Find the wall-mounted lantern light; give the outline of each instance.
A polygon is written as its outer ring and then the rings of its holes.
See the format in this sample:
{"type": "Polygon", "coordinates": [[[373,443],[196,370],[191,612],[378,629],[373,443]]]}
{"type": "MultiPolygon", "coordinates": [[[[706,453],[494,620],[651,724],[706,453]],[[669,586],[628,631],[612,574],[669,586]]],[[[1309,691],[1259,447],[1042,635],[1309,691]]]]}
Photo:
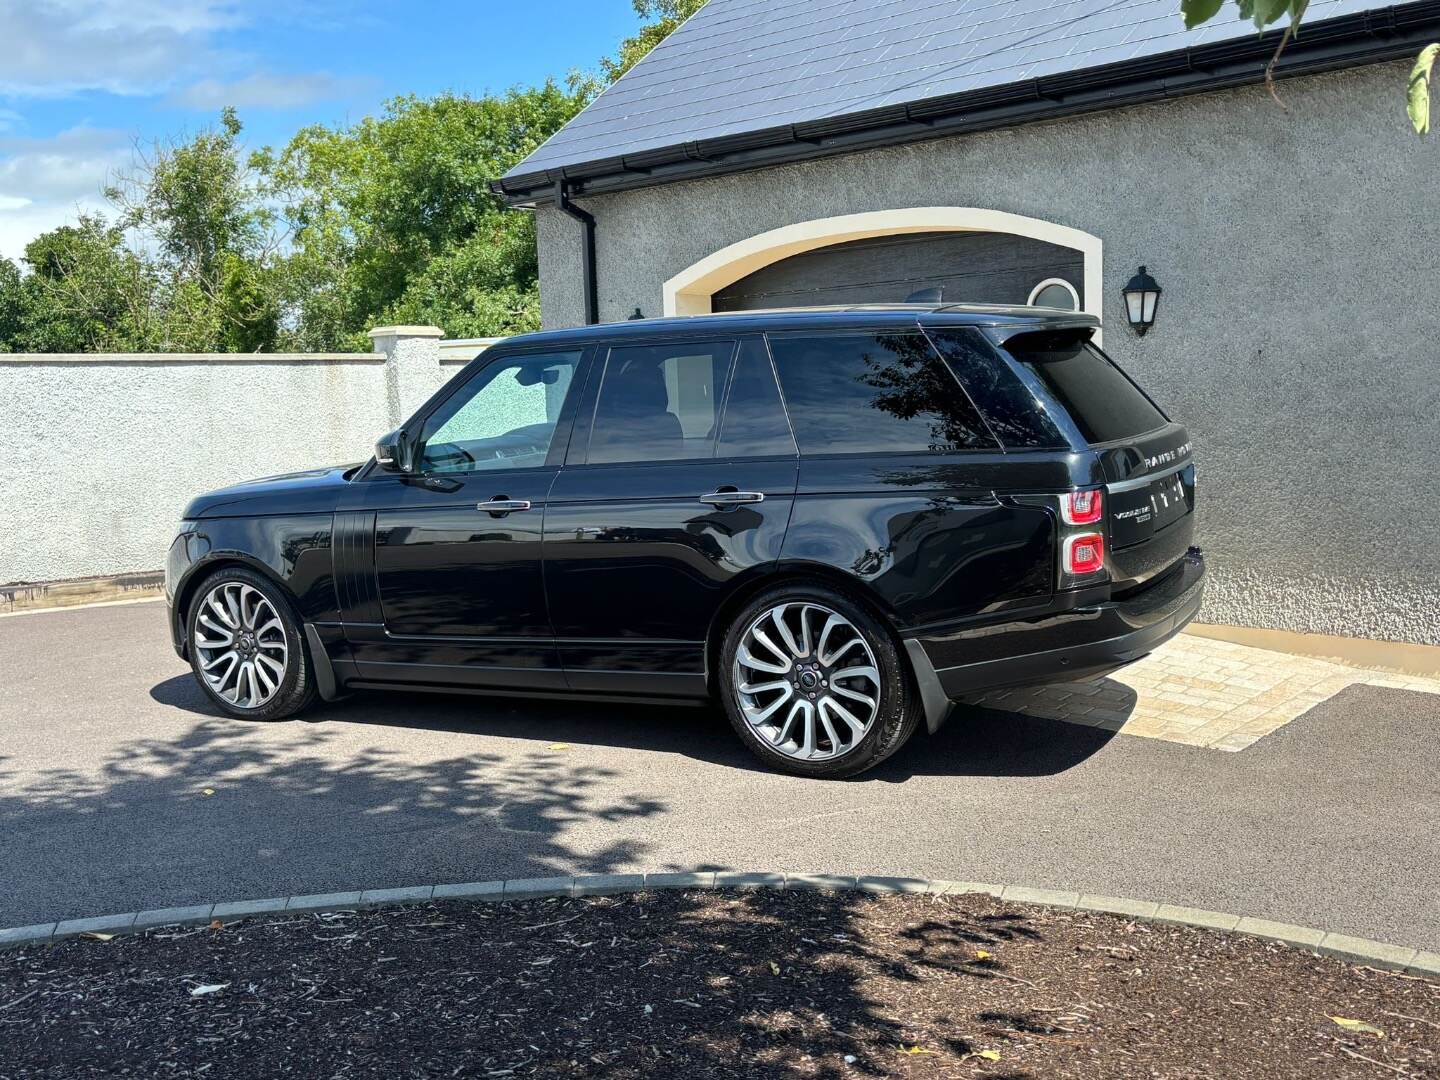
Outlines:
{"type": "Polygon", "coordinates": [[[1143,336],[1153,324],[1159,297],[1162,291],[1155,279],[1148,274],[1145,266],[1141,265],[1137,274],[1130,279],[1123,291],[1128,321],[1137,334],[1143,336]]]}

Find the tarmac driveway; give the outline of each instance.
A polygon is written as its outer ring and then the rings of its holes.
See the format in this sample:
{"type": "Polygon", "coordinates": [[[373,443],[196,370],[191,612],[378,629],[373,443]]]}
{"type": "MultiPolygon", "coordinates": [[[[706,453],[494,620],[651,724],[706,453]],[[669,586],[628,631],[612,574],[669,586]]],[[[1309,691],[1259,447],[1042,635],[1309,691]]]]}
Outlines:
{"type": "Polygon", "coordinates": [[[1440,947],[1440,696],[1355,685],[1241,752],[1225,753],[998,711],[964,711],[935,738],[920,737],[882,769],[850,783],[806,781],[761,771],[715,711],[395,694],[358,696],[297,721],[263,724],[232,721],[214,714],[167,642],[161,605],[151,603],[0,618],[0,926],[208,901],[550,874],[705,868],[911,875],[1070,889],[1238,912],[1434,950],[1440,947]]]}

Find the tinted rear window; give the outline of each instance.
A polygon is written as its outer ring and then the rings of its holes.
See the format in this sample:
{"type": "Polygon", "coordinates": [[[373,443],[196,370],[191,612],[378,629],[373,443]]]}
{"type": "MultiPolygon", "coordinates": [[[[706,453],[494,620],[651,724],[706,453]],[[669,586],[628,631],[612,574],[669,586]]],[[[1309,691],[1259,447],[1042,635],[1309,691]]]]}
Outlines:
{"type": "Polygon", "coordinates": [[[1045,405],[1005,360],[977,331],[969,329],[929,330],[929,335],[967,391],[971,400],[982,410],[992,430],[1007,449],[1068,448],[1068,440],[1048,413],[1045,405]]]}
{"type": "Polygon", "coordinates": [[[995,448],[994,441],[953,375],[920,333],[887,334],[773,335],[769,342],[801,454],[950,451],[995,448]]]}
{"type": "Polygon", "coordinates": [[[1071,333],[1036,333],[1012,337],[1004,344],[1007,351],[1040,379],[1069,414],[1087,441],[1093,444],[1129,439],[1165,425],[1168,420],[1125,374],[1082,336],[1071,333]]]}

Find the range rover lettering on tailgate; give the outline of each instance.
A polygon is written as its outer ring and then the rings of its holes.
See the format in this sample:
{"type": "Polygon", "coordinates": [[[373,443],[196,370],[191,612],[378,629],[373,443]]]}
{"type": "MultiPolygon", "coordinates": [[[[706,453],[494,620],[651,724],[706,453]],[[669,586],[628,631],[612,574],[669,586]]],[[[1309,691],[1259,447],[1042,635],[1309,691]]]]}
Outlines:
{"type": "Polygon", "coordinates": [[[513,337],[483,352],[360,465],[255,480],[194,499],[169,554],[166,585],[173,642],[217,707],[235,717],[275,719],[367,687],[671,702],[719,700],[742,741],[771,767],[806,776],[853,776],[893,755],[922,723],[933,733],[958,697],[981,689],[1095,677],[1144,656],[1192,620],[1201,600],[1204,561],[1192,542],[1195,474],[1188,435],[1093,344],[1094,318],[1044,309],[906,305],[692,317],[596,326],[513,337]]]}

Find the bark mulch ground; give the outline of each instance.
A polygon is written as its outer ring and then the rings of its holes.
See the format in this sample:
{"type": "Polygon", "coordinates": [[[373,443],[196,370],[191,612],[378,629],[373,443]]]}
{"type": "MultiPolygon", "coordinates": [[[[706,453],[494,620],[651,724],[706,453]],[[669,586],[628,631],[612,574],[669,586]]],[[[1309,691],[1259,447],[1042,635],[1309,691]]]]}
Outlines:
{"type": "Polygon", "coordinates": [[[0,1075],[4,1077],[440,1077],[1185,1077],[1440,1077],[1440,984],[1360,967],[1243,937],[1007,903],[982,895],[939,897],[756,891],[647,894],[506,904],[444,904],[338,914],[259,918],[206,928],[175,928],[108,940],[80,939],[0,955],[0,1075]]]}

